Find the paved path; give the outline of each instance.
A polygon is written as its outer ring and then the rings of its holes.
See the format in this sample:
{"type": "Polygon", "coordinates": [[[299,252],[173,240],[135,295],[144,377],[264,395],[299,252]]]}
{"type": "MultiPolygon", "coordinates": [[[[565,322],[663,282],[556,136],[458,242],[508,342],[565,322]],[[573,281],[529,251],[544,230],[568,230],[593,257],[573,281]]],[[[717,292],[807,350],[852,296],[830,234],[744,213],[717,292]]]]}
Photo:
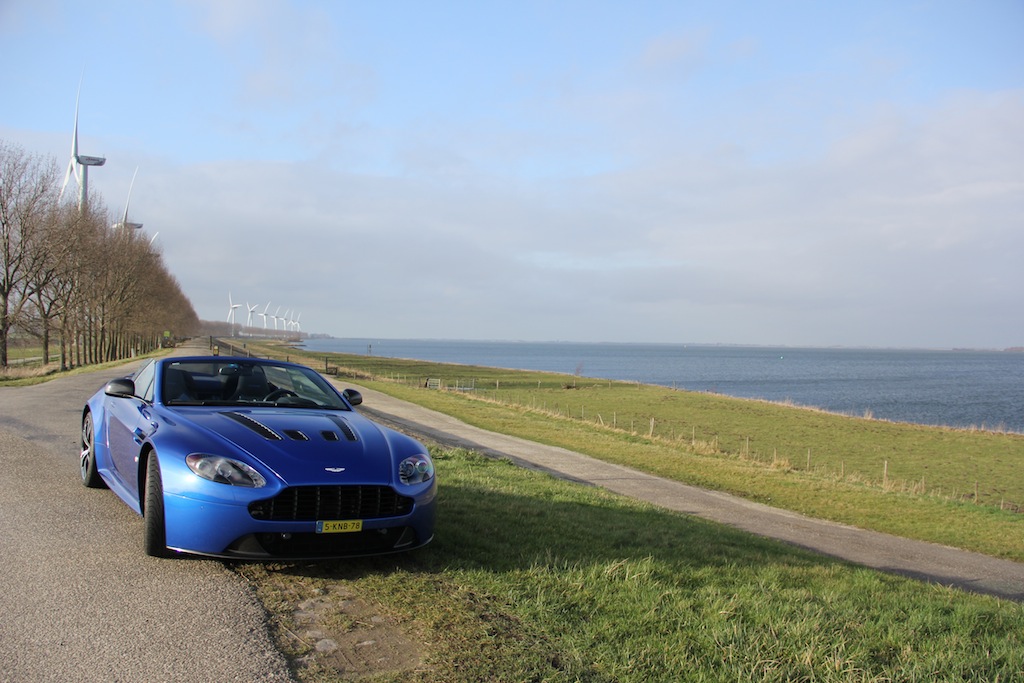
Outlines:
{"type": "Polygon", "coordinates": [[[361,409],[372,417],[429,441],[468,448],[492,455],[507,457],[524,466],[545,471],[560,477],[595,485],[620,494],[648,501],[668,509],[698,516],[865,566],[950,586],[1024,602],[1024,564],[815,519],[729,495],[674,482],[557,447],[548,446],[470,426],[456,419],[345,381],[363,393],[364,405],[361,409]]]}
{"type": "Polygon", "coordinates": [[[291,681],[287,665],[268,636],[264,612],[246,585],[220,562],[200,559],[159,560],[145,556],[142,546],[142,520],[108,490],[85,489],[81,484],[78,464],[80,415],[85,399],[120,371],[109,370],[62,378],[31,387],[0,389],[0,671],[0,681],[9,682],[216,682],[291,681]]]}

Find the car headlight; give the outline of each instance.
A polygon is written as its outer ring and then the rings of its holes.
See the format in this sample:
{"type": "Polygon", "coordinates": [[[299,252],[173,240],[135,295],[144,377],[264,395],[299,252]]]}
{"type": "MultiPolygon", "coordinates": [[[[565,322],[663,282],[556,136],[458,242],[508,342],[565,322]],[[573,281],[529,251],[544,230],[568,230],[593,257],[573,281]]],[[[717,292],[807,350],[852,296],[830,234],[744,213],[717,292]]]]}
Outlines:
{"type": "Polygon", "coordinates": [[[186,457],[186,462],[191,471],[202,478],[218,483],[251,488],[259,488],[265,486],[267,482],[263,476],[252,467],[242,462],[221,456],[202,454],[191,454],[186,457]]]}
{"type": "Polygon", "coordinates": [[[402,484],[407,485],[413,485],[425,482],[433,478],[434,474],[434,469],[431,460],[425,455],[418,455],[404,459],[399,466],[399,478],[402,484]]]}

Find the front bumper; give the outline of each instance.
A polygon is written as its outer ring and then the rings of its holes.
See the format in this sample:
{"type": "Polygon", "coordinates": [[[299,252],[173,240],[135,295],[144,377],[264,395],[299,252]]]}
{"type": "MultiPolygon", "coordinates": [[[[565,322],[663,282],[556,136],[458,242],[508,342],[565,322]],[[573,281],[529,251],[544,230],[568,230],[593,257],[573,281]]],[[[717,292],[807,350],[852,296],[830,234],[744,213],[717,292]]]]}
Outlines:
{"type": "Polygon", "coordinates": [[[362,530],[357,532],[326,534],[316,532],[317,520],[285,521],[266,521],[253,518],[246,503],[215,502],[165,493],[166,544],[171,550],[222,558],[249,559],[318,559],[382,554],[410,550],[425,545],[432,540],[435,514],[435,497],[417,501],[408,515],[363,519],[362,530]]]}

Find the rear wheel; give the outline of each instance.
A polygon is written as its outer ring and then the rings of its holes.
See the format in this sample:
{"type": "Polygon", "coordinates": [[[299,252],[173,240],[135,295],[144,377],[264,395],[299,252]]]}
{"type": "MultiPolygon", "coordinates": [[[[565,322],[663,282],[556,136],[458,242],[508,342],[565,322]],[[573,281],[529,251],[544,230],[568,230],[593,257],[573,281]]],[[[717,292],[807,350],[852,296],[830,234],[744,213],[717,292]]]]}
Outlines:
{"type": "Polygon", "coordinates": [[[146,554],[155,557],[167,557],[166,538],[163,491],[158,459],[155,452],[151,452],[148,456],[144,488],[144,547],[146,554]]]}
{"type": "Polygon", "coordinates": [[[83,418],[82,426],[80,459],[81,475],[83,485],[89,488],[104,488],[105,484],[98,472],[96,461],[94,427],[91,413],[87,413],[83,418]]]}

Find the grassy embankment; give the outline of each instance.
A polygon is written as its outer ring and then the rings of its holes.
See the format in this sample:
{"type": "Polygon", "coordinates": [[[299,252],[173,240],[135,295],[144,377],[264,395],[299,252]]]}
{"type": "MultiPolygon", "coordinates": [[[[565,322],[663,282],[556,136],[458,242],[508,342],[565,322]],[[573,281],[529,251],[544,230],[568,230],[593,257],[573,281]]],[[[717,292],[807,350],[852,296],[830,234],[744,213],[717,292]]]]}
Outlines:
{"type": "Polygon", "coordinates": [[[254,346],[252,352],[304,361],[321,370],[338,366],[341,377],[458,417],[477,426],[567,448],[673,479],[728,492],[813,516],[1024,562],[1024,435],[920,426],[838,415],[818,410],[631,383],[587,379],[574,376],[352,355],[313,354],[286,347],[254,346]],[[473,387],[472,391],[439,391],[422,388],[427,378],[440,379],[447,387],[473,387]]]}
{"type": "Polygon", "coordinates": [[[60,370],[60,354],[51,352],[51,362],[45,366],[41,361],[42,347],[11,346],[9,350],[9,368],[0,369],[0,386],[18,387],[41,383],[57,377],[97,371],[107,368],[117,368],[126,364],[139,361],[145,358],[164,354],[166,350],[158,350],[130,359],[124,359],[97,364],[82,365],[68,370],[60,370]]]}

